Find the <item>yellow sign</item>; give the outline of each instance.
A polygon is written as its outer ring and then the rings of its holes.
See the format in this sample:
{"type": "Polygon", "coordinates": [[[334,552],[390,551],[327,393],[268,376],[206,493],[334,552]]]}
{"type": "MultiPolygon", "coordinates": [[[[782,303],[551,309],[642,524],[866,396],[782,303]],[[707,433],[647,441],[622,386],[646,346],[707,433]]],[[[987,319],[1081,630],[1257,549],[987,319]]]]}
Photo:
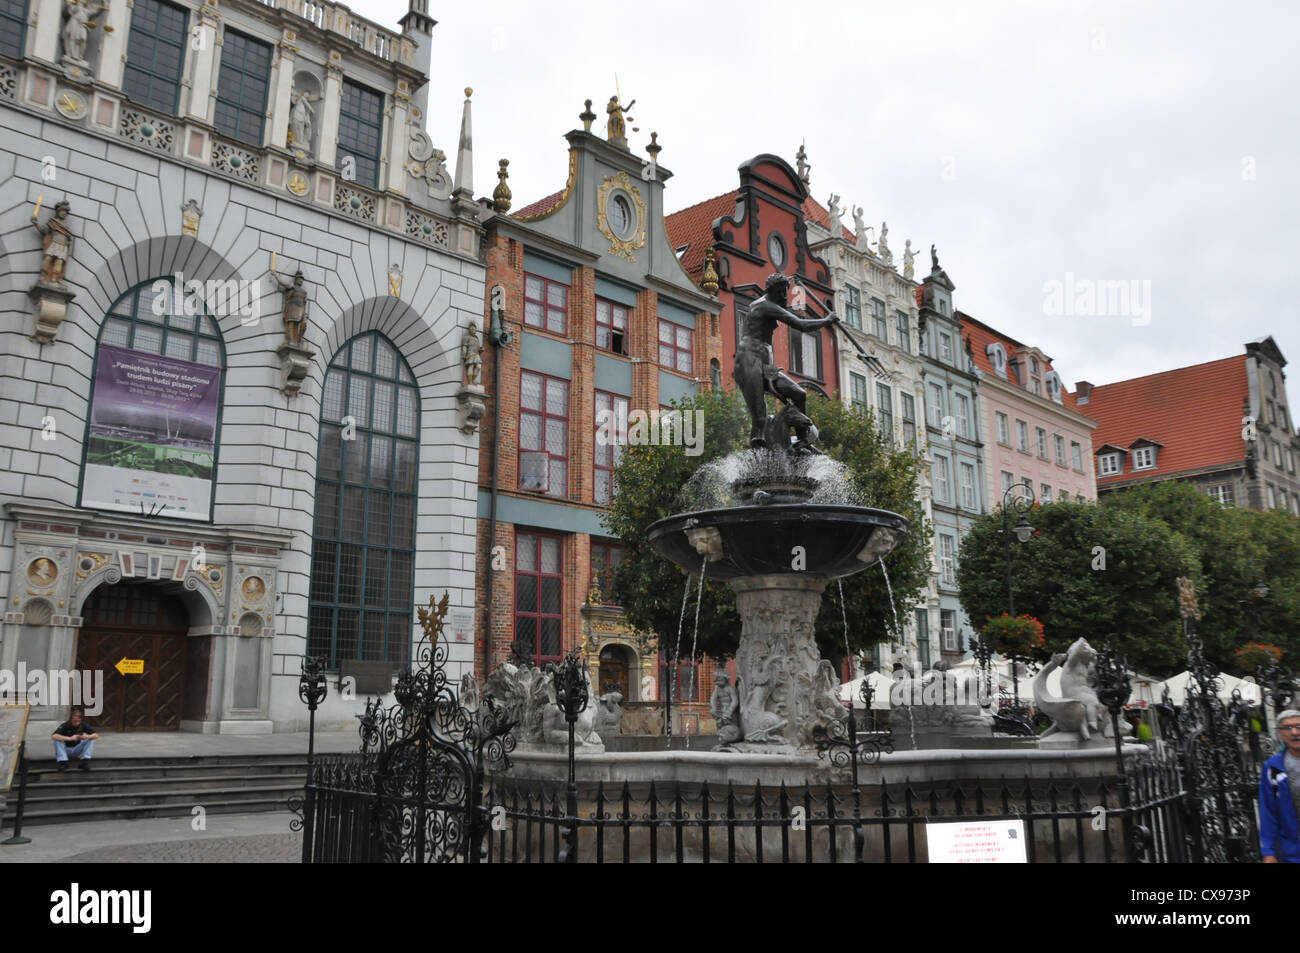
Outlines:
{"type": "Polygon", "coordinates": [[[144,672],[144,659],[128,659],[124,657],[114,667],[123,675],[133,674],[134,675],[142,675],[144,672]]]}

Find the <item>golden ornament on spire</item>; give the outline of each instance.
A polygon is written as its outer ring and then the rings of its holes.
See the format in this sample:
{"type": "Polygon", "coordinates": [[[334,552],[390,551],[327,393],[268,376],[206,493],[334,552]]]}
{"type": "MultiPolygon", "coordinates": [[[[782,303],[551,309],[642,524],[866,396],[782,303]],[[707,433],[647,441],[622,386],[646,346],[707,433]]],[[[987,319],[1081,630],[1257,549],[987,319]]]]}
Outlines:
{"type": "Polygon", "coordinates": [[[713,248],[707,248],[701,287],[707,293],[716,297],[719,290],[719,276],[715,266],[713,248]]]}
{"type": "Polygon", "coordinates": [[[493,204],[496,211],[502,214],[508,212],[511,206],[512,194],[510,189],[506,183],[508,176],[507,168],[510,160],[504,158],[499,160],[498,177],[499,181],[493,193],[493,204]]]}

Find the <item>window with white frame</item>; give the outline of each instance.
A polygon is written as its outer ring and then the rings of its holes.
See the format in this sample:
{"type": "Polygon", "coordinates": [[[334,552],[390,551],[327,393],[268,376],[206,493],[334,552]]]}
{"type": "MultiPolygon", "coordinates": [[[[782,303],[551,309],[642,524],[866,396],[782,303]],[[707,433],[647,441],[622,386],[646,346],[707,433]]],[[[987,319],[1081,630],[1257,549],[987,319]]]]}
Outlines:
{"type": "Polygon", "coordinates": [[[1112,452],[1100,455],[1099,460],[1099,475],[1104,476],[1119,474],[1122,470],[1122,454],[1112,452]]]}
{"type": "Polygon", "coordinates": [[[1053,498],[1053,492],[1052,487],[1048,484],[1045,483],[1041,484],[1040,501],[1043,505],[1052,503],[1053,498]]]}
{"type": "Polygon", "coordinates": [[[904,445],[910,445],[916,442],[917,432],[914,397],[907,393],[901,393],[901,402],[903,437],[904,445]]]}
{"type": "Polygon", "coordinates": [[[1066,466],[1065,443],[1064,438],[1060,435],[1055,435],[1054,440],[1055,460],[1056,464],[1063,467],[1066,466]]]}
{"type": "Polygon", "coordinates": [[[898,335],[898,345],[900,349],[907,353],[911,353],[910,334],[910,323],[908,314],[901,311],[896,311],[896,327],[898,335]]]}
{"type": "Polygon", "coordinates": [[[1014,474],[1007,471],[1000,471],[1001,491],[1004,494],[1010,489],[1014,482],[1014,474]]]}
{"type": "Polygon", "coordinates": [[[1029,452],[1028,430],[1027,423],[1022,420],[1016,420],[1017,440],[1017,449],[1023,452],[1029,452]]]}
{"type": "Polygon", "coordinates": [[[878,421],[882,435],[892,445],[894,437],[894,419],[892,405],[892,392],[890,387],[882,382],[877,382],[878,421]]]}
{"type": "Polygon", "coordinates": [[[872,306],[873,334],[877,337],[884,343],[888,343],[887,327],[886,322],[886,307],[885,302],[874,297],[871,302],[872,306]]]}
{"type": "Polygon", "coordinates": [[[626,432],[629,409],[629,398],[597,390],[594,394],[595,415],[594,478],[594,499],[596,503],[610,503],[614,490],[613,469],[618,465],[626,439],[626,432]]]}
{"type": "Polygon", "coordinates": [[[1035,429],[1038,457],[1044,460],[1048,459],[1047,438],[1047,433],[1044,428],[1036,427],[1035,429]]]}
{"type": "Polygon", "coordinates": [[[569,285],[538,275],[525,273],[524,318],[525,324],[531,327],[542,328],[550,332],[561,335],[565,334],[567,323],[569,285]]]}
{"type": "Polygon", "coordinates": [[[1151,469],[1155,467],[1155,447],[1145,446],[1132,450],[1134,470],[1151,469]]]}
{"type": "Polygon", "coordinates": [[[858,288],[852,285],[845,285],[845,321],[851,328],[861,329],[861,296],[858,288]]]}
{"type": "Polygon", "coordinates": [[[969,399],[966,395],[954,394],[954,406],[956,421],[957,435],[965,438],[970,438],[969,399]]]}
{"type": "Polygon", "coordinates": [[[1010,445],[1009,428],[1009,421],[1007,415],[1001,412],[996,412],[995,416],[997,433],[997,440],[999,444],[1006,445],[1010,445]]]}
{"type": "Polygon", "coordinates": [[[951,365],[953,361],[952,340],[950,335],[942,332],[939,334],[940,348],[940,360],[951,365]]]}
{"type": "Polygon", "coordinates": [[[622,355],[628,354],[627,347],[629,309],[625,306],[606,299],[595,298],[596,324],[596,348],[622,355]]]}
{"type": "Polygon", "coordinates": [[[939,384],[931,382],[928,386],[929,402],[929,425],[936,428],[941,428],[944,415],[943,389],[939,384]]]}
{"type": "Polygon", "coordinates": [[[947,457],[936,454],[934,458],[934,491],[936,501],[945,504],[951,503],[948,461],[947,457]]]}
{"type": "Polygon", "coordinates": [[[661,317],[659,321],[659,364],[664,368],[688,375],[693,372],[693,332],[690,328],[675,323],[661,317]]]}
{"type": "Polygon", "coordinates": [[[1075,471],[1082,472],[1083,468],[1082,457],[1082,449],[1080,443],[1071,441],[1071,455],[1072,467],[1075,471]]]}
{"type": "Polygon", "coordinates": [[[568,493],[567,466],[567,442],[569,381],[532,372],[523,371],[520,380],[519,452],[519,489],[543,491],[549,495],[564,496],[568,493]]]}
{"type": "Polygon", "coordinates": [[[938,537],[939,541],[939,565],[941,582],[947,586],[955,586],[956,563],[955,556],[955,539],[951,534],[940,533],[938,537]]]}
{"type": "Polygon", "coordinates": [[[867,387],[867,382],[865,377],[856,373],[850,372],[851,398],[852,406],[864,409],[868,406],[867,387]]]}
{"type": "Polygon", "coordinates": [[[941,610],[940,615],[942,642],[944,651],[957,651],[957,641],[955,625],[955,610],[941,610]]]}
{"type": "Polygon", "coordinates": [[[962,507],[971,510],[977,509],[975,481],[975,470],[973,465],[962,462],[960,466],[960,481],[962,501],[962,507]]]}

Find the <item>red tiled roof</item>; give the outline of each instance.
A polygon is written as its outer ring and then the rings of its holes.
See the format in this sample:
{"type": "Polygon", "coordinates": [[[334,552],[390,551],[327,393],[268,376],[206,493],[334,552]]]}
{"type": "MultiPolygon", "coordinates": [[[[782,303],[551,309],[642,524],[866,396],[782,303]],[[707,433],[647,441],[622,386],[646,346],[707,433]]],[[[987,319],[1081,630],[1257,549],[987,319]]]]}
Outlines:
{"type": "Polygon", "coordinates": [[[560,190],[519,209],[510,214],[510,218],[523,219],[538,216],[550,211],[557,205],[564,194],[564,190],[560,190]]]}
{"type": "MultiPolygon", "coordinates": [[[[805,219],[818,225],[829,233],[830,230],[830,220],[829,211],[809,195],[802,204],[802,209],[805,219]]],[[[855,241],[856,235],[852,230],[842,225],[842,237],[851,243],[855,241]]]]}
{"type": "MultiPolygon", "coordinates": [[[[964,332],[970,337],[975,366],[986,375],[997,377],[986,349],[994,342],[1002,343],[1009,361],[1015,358],[1018,350],[1029,346],[997,330],[959,310],[957,315],[961,321],[964,332]]],[[[1061,380],[1063,406],[1073,410],[1078,410],[1075,396],[1066,389],[1065,381],[1061,380]]],[[[1054,369],[1050,360],[1044,360],[1040,365],[1044,374],[1054,369]]],[[[1008,367],[1007,379],[1010,383],[1017,384],[1012,368],[1008,367]]],[[[1026,394],[1033,394],[1027,389],[1026,394]]]]}
{"type": "Polygon", "coordinates": [[[702,278],[706,249],[712,246],[714,241],[712,229],[713,222],[719,218],[733,214],[738,190],[733,190],[666,216],[664,222],[669,241],[675,251],[683,245],[689,246],[680,260],[687,273],[698,285],[702,278]]]}
{"type": "Polygon", "coordinates": [[[1127,448],[1142,437],[1164,444],[1157,454],[1157,467],[1152,470],[1133,471],[1131,457],[1126,459],[1122,474],[1096,478],[1099,486],[1140,476],[1147,477],[1168,475],[1220,464],[1236,463],[1245,459],[1245,448],[1242,438],[1242,402],[1248,391],[1245,354],[1093,388],[1090,400],[1080,410],[1100,422],[1093,436],[1094,448],[1107,444],[1127,448]]]}

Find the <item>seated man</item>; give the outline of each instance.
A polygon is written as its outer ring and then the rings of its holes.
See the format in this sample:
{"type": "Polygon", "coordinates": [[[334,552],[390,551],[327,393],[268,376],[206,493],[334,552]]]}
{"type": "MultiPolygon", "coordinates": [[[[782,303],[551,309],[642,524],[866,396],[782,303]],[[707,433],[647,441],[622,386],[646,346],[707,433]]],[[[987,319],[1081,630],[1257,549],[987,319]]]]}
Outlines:
{"type": "Polygon", "coordinates": [[[83,716],[80,709],[73,709],[67,722],[60,725],[52,735],[59,772],[67,770],[70,754],[79,757],[81,770],[89,770],[94,741],[99,738],[93,727],[83,722],[83,716]]]}

